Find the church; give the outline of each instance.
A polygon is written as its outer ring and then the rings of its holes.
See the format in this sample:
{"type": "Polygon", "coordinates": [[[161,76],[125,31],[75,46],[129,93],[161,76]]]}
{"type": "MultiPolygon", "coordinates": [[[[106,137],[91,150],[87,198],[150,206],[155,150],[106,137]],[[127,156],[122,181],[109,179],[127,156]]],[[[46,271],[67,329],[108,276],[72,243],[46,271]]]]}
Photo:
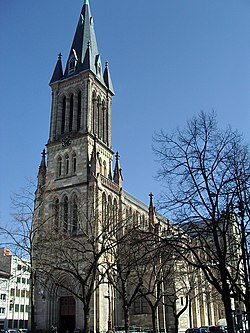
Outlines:
{"type": "MultiPolygon", "coordinates": [[[[63,69],[60,53],[50,81],[52,96],[49,138],[39,167],[33,224],[33,230],[37,230],[34,240],[33,251],[35,265],[40,268],[36,270],[34,301],[34,319],[36,330],[42,332],[49,332],[55,326],[60,333],[86,330],[81,297],[76,297],[79,284],[69,282],[72,278],[72,271],[67,273],[64,264],[64,259],[57,257],[58,266],[52,266],[57,273],[56,277],[52,274],[48,277],[38,264],[39,260],[49,254],[44,250],[48,237],[48,232],[44,237],[45,229],[53,227],[54,233],[50,243],[50,259],[57,255],[53,251],[59,242],[63,253],[65,249],[62,240],[66,237],[80,239],[83,228],[88,235],[91,227],[82,227],[79,222],[87,219],[97,222],[102,218],[113,216],[113,221],[125,217],[126,223],[139,226],[143,230],[160,230],[168,226],[169,221],[156,214],[152,194],[150,194],[149,204],[145,205],[124,190],[119,153],[112,150],[112,133],[111,110],[114,93],[108,62],[103,69],[96,38],[90,7],[89,0],[85,0],[83,5],[65,68],[63,69]],[[47,239],[41,248],[38,239],[47,239]]],[[[89,314],[89,332],[103,332],[120,327],[124,327],[124,319],[121,309],[121,301],[112,287],[104,279],[98,282],[96,278],[91,296],[89,314]]],[[[136,299],[130,313],[130,326],[146,329],[151,329],[150,311],[140,300],[136,299]]],[[[157,314],[158,331],[174,332],[174,320],[169,307],[162,306],[157,314]]],[[[180,325],[183,331],[191,325],[191,310],[187,308],[180,317],[180,325]]],[[[197,325],[202,324],[197,318],[206,316],[204,308],[195,315],[197,325]]],[[[80,252],[74,247],[71,258],[77,258],[80,252]]],[[[186,295],[180,295],[178,306],[182,306],[186,295]]],[[[83,292],[87,284],[85,279],[81,284],[83,292]]]]}

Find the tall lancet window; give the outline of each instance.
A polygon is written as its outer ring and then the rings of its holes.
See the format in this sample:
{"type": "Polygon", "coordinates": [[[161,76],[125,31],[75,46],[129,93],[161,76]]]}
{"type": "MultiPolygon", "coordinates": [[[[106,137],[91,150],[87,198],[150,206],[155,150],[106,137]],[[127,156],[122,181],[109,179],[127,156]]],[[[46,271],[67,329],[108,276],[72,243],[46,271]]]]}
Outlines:
{"type": "Polygon", "coordinates": [[[57,161],[58,175],[59,178],[62,174],[62,159],[60,156],[57,161]]]}
{"type": "Polygon", "coordinates": [[[102,198],[102,221],[104,225],[105,226],[107,219],[107,202],[105,193],[103,193],[102,198]]]}
{"type": "Polygon", "coordinates": [[[66,111],[66,97],[64,97],[62,103],[62,116],[61,129],[61,133],[62,135],[65,131],[65,127],[66,111]]]}
{"type": "Polygon", "coordinates": [[[66,234],[68,230],[68,215],[69,211],[68,198],[69,197],[65,196],[63,202],[63,230],[66,234]]]}
{"type": "Polygon", "coordinates": [[[78,132],[81,126],[81,112],[82,104],[81,97],[82,99],[81,92],[79,92],[78,95],[78,100],[77,115],[77,130],[78,132]]]}
{"type": "Polygon", "coordinates": [[[77,203],[77,199],[76,195],[73,199],[72,208],[72,233],[75,234],[77,233],[78,223],[78,210],[77,203]]]}
{"type": "Polygon", "coordinates": [[[96,118],[95,120],[96,114],[96,105],[97,103],[96,94],[97,93],[93,92],[92,97],[92,112],[91,123],[91,127],[92,133],[95,133],[95,126],[96,118]]]}
{"type": "Polygon", "coordinates": [[[96,132],[99,138],[101,137],[100,134],[100,126],[101,120],[100,122],[101,112],[101,101],[100,96],[98,96],[97,101],[96,117],[96,132]]]}
{"type": "Polygon", "coordinates": [[[67,154],[65,157],[65,175],[68,175],[69,173],[69,157],[67,154]]]}
{"type": "Polygon", "coordinates": [[[54,203],[54,229],[57,233],[59,229],[59,199],[57,198],[54,203]]]}
{"type": "Polygon", "coordinates": [[[69,132],[72,132],[73,122],[73,110],[74,100],[73,93],[70,97],[70,107],[69,122],[69,132]]]}
{"type": "Polygon", "coordinates": [[[72,159],[72,173],[75,174],[76,172],[76,162],[77,162],[76,158],[76,154],[74,153],[73,152],[72,159]]]}

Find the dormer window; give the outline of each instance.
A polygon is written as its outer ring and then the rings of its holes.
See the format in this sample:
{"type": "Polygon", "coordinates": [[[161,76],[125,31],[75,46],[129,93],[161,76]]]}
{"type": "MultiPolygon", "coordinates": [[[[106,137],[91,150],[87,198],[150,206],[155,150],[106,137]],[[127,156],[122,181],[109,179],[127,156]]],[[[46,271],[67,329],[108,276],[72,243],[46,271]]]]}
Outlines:
{"type": "Polygon", "coordinates": [[[97,55],[96,58],[96,64],[95,62],[96,70],[96,74],[99,76],[101,76],[102,71],[101,64],[100,55],[97,55]]]}
{"type": "Polygon", "coordinates": [[[68,69],[68,73],[70,74],[75,72],[78,58],[77,59],[77,55],[74,49],[73,48],[72,53],[73,53],[70,58],[69,60],[68,69]]]}

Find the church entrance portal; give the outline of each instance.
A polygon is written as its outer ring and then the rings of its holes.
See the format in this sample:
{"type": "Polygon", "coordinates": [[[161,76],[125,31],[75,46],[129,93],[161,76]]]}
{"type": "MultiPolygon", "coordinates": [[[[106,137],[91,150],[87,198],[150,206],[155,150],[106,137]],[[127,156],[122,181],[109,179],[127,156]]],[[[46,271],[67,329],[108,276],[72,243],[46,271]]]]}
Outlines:
{"type": "Polygon", "coordinates": [[[76,309],[74,297],[70,296],[65,296],[67,297],[61,297],[60,300],[60,320],[59,327],[60,333],[73,333],[75,328],[75,307],[76,309]]]}

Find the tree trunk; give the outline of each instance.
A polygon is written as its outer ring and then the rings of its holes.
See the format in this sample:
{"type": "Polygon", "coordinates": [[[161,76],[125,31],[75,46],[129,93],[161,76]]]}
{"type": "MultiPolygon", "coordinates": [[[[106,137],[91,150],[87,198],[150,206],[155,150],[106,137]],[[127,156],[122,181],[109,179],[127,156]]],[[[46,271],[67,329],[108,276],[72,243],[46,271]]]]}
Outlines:
{"type": "Polygon", "coordinates": [[[129,307],[126,305],[123,306],[124,312],[124,319],[125,333],[129,333],[130,331],[130,318],[129,307]]]}
{"type": "Polygon", "coordinates": [[[85,306],[84,309],[84,333],[90,333],[90,310],[89,306],[85,306]]]}
{"type": "Polygon", "coordinates": [[[154,308],[150,308],[152,309],[152,327],[153,333],[157,333],[156,317],[156,312],[154,308]]]}
{"type": "Polygon", "coordinates": [[[227,325],[228,333],[234,333],[235,331],[234,327],[234,323],[232,315],[231,302],[229,290],[228,286],[224,286],[222,296],[222,300],[224,305],[226,321],[227,321],[227,325]]]}

